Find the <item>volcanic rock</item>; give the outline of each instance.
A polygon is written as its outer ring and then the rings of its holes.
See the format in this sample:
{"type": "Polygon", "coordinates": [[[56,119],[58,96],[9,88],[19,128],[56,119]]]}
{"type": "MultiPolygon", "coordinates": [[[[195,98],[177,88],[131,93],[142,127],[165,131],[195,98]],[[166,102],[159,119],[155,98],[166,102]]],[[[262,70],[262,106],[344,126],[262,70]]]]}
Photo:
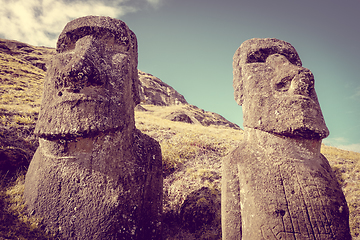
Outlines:
{"type": "Polygon", "coordinates": [[[160,146],[156,141],[135,128],[134,107],[139,103],[137,61],[137,43],[135,34],[122,21],[106,17],[89,16],[73,20],[66,25],[58,40],[57,53],[52,59],[45,79],[44,92],[39,118],[36,125],[35,132],[39,138],[39,147],[33,157],[26,175],[24,197],[29,215],[39,218],[47,231],[58,238],[65,239],[161,239],[162,191],[162,160],[160,146]]]}
{"type": "Polygon", "coordinates": [[[223,160],[222,199],[222,239],[350,239],[349,220],[349,212],[343,192],[326,158],[320,152],[321,140],[329,135],[314,88],[314,77],[310,70],[302,67],[300,59],[294,48],[289,43],[276,39],[251,39],[243,43],[234,55],[234,79],[235,99],[243,106],[244,124],[244,141],[223,160]]]}

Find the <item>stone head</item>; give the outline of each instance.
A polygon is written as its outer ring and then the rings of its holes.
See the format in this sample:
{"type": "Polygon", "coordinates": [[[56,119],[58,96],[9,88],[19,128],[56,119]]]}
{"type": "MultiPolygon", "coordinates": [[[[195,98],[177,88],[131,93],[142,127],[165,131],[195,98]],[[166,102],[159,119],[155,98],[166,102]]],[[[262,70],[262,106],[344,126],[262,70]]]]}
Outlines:
{"type": "Polygon", "coordinates": [[[135,35],[124,22],[109,17],[89,16],[76,19],[67,24],[58,38],[55,56],[51,59],[45,79],[43,98],[40,113],[35,132],[38,136],[49,139],[69,138],[92,135],[102,132],[117,130],[128,128],[134,128],[134,106],[139,103],[139,84],[137,68],[137,41],[135,35]]]}
{"type": "Polygon", "coordinates": [[[271,38],[260,39],[255,38],[246,41],[241,45],[234,55],[233,68],[234,79],[233,80],[235,99],[239,105],[243,106],[244,127],[253,128],[276,134],[292,137],[297,137],[309,139],[322,139],[328,136],[329,132],[326,126],[320,107],[314,86],[314,77],[310,70],[303,67],[298,54],[292,45],[284,41],[271,38]]]}

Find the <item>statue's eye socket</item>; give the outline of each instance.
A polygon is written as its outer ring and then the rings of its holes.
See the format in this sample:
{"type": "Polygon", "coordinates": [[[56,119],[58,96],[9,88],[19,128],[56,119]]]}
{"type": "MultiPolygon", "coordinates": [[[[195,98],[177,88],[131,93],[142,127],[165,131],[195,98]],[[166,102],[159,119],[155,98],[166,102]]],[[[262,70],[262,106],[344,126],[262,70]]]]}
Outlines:
{"type": "Polygon", "coordinates": [[[68,43],[65,43],[62,45],[60,50],[59,51],[60,53],[70,51],[74,49],[76,45],[77,44],[70,42],[66,42],[68,43]]]}
{"type": "Polygon", "coordinates": [[[257,51],[252,53],[248,56],[247,61],[247,63],[264,62],[266,61],[267,55],[264,55],[261,51],[257,51]]]}
{"type": "Polygon", "coordinates": [[[280,81],[275,84],[275,88],[277,91],[284,92],[289,90],[293,76],[289,76],[282,78],[280,81]]]}
{"type": "Polygon", "coordinates": [[[262,48],[258,50],[253,52],[250,52],[248,55],[246,63],[264,62],[266,62],[267,57],[272,54],[276,53],[276,49],[268,48],[262,48]]]}

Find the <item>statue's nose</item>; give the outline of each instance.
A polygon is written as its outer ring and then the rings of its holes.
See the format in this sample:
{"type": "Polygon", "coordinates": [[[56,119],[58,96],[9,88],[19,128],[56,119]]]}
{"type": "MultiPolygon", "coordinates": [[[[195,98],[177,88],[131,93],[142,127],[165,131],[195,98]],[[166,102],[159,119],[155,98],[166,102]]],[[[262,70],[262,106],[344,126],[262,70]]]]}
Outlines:
{"type": "Polygon", "coordinates": [[[282,92],[287,92],[291,93],[305,96],[309,96],[311,91],[314,87],[314,77],[310,70],[306,68],[297,66],[290,63],[288,59],[284,56],[279,54],[273,54],[267,58],[266,62],[275,69],[275,82],[274,80],[275,89],[282,92]]]}
{"type": "Polygon", "coordinates": [[[65,89],[70,92],[79,92],[83,88],[87,86],[95,85],[102,85],[104,82],[100,75],[100,71],[98,67],[95,63],[100,57],[98,52],[93,38],[89,37],[78,41],[74,50],[68,57],[70,58],[68,62],[61,71],[59,79],[61,87],[65,89]]]}
{"type": "Polygon", "coordinates": [[[296,94],[307,96],[311,96],[310,95],[311,90],[314,88],[314,77],[310,70],[305,68],[303,68],[301,67],[295,75],[291,83],[291,86],[289,90],[291,93],[296,94]]]}

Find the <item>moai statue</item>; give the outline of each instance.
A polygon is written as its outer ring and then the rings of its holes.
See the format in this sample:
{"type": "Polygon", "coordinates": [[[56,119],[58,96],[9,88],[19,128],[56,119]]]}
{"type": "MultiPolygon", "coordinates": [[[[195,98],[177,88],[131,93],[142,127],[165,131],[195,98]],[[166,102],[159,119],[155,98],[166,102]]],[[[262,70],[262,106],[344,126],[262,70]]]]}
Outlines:
{"type": "Polygon", "coordinates": [[[137,68],[137,41],[135,35],[123,21],[106,17],[90,16],[73,20],[67,24],[58,39],[56,53],[49,66],[45,81],[41,109],[35,132],[39,137],[39,146],[32,160],[26,176],[24,197],[30,215],[39,218],[49,232],[62,239],[161,239],[162,189],[162,162],[160,146],[156,141],[135,128],[134,108],[139,102],[139,84],[137,68]]]}
{"type": "Polygon", "coordinates": [[[235,53],[233,61],[235,98],[238,104],[242,105],[244,120],[244,139],[236,149],[223,160],[222,204],[222,239],[267,240],[287,239],[346,240],[351,239],[348,220],[348,207],[340,186],[327,160],[320,152],[321,140],[329,135],[320,107],[314,87],[314,76],[308,69],[304,68],[296,51],[289,43],[276,39],[253,39],[245,41],[235,53]]]}

